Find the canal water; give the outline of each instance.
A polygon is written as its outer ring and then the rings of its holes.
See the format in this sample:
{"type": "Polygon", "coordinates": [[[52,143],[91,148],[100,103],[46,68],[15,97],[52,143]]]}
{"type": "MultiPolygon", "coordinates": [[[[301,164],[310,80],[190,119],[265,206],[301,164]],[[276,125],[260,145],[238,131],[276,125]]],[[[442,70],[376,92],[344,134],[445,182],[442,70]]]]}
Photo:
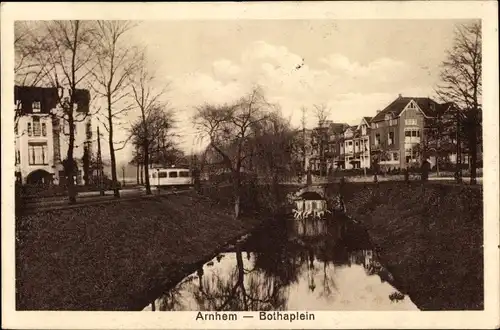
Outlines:
{"type": "Polygon", "coordinates": [[[254,233],[244,242],[235,246],[229,246],[221,253],[165,292],[143,309],[147,311],[221,311],[225,310],[238,311],[300,310],[348,311],[371,310],[419,310],[409,297],[402,294],[397,290],[392,276],[380,261],[377,252],[373,250],[366,231],[352,222],[331,219],[329,220],[296,220],[278,221],[254,233]]]}

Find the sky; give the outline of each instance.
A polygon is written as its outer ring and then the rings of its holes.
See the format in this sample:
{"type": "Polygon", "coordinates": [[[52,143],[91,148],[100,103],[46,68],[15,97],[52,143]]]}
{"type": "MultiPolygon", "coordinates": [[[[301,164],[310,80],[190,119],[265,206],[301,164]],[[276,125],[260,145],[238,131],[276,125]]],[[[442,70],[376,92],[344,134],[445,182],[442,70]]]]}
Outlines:
{"type": "MultiPolygon", "coordinates": [[[[249,93],[253,85],[260,85],[269,101],[279,103],[285,116],[291,118],[292,125],[299,126],[301,117],[300,108],[304,106],[309,109],[307,126],[312,127],[316,122],[312,109],[314,104],[326,104],[331,110],[329,120],[357,125],[363,116],[373,116],[377,110],[382,109],[400,94],[404,96],[434,96],[434,89],[439,80],[439,67],[446,55],[446,50],[452,46],[455,25],[467,21],[449,20],[218,20],[196,21],[169,21],[144,21],[128,33],[127,39],[131,43],[145,46],[149,67],[155,74],[159,89],[168,86],[166,97],[174,110],[178,121],[179,145],[185,151],[198,150],[203,146],[194,141],[195,131],[190,120],[194,107],[206,103],[220,104],[237,99],[249,93]]],[[[118,161],[128,161],[131,156],[131,145],[116,153],[118,161]]],[[[129,120],[133,120],[135,115],[130,113],[129,120]]]]}

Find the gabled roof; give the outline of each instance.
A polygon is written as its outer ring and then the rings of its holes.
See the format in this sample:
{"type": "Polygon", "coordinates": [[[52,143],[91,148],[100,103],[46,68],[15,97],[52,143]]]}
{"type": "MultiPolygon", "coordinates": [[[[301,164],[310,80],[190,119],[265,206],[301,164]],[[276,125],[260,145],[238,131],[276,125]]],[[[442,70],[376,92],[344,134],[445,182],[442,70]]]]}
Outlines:
{"type": "Polygon", "coordinates": [[[345,123],[333,123],[329,125],[329,127],[330,131],[334,134],[342,134],[344,131],[349,125],[345,123]]]}
{"type": "Polygon", "coordinates": [[[368,123],[370,123],[372,121],[373,117],[368,117],[366,116],[362,118],[368,123]]]}
{"type": "Polygon", "coordinates": [[[373,117],[372,122],[375,122],[385,120],[385,114],[391,114],[395,117],[398,117],[403,111],[408,104],[412,101],[416,102],[418,106],[424,113],[424,115],[431,117],[435,115],[436,112],[441,105],[433,100],[427,97],[398,97],[383,110],[381,112],[377,113],[375,117],[373,117]]]}

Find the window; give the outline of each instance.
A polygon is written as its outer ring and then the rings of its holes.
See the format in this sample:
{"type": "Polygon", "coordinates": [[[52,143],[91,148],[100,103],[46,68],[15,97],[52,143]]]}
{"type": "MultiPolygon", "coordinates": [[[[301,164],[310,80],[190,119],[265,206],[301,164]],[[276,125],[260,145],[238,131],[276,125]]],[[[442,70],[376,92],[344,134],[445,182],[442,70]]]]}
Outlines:
{"type": "Polygon", "coordinates": [[[37,137],[41,135],[41,134],[40,117],[33,117],[33,136],[37,137]]]}
{"type": "Polygon", "coordinates": [[[399,159],[399,154],[396,152],[394,152],[393,155],[393,159],[394,161],[398,161],[399,159]]]}
{"type": "Polygon", "coordinates": [[[20,151],[18,150],[16,150],[15,161],[16,166],[18,164],[20,164],[20,157],[21,159],[20,155],[20,151]]]}
{"type": "Polygon", "coordinates": [[[32,103],[32,109],[34,113],[37,113],[41,111],[41,102],[37,101],[36,101],[32,103]]]}
{"type": "Polygon", "coordinates": [[[156,173],[154,172],[151,174],[152,178],[156,178],[156,173]]]}
{"type": "Polygon", "coordinates": [[[414,102],[411,102],[408,107],[410,109],[415,109],[415,105],[414,102]]]}
{"type": "Polygon", "coordinates": [[[374,142],[375,146],[378,146],[380,143],[380,134],[376,134],[375,136],[375,140],[374,142]]]}
{"type": "Polygon", "coordinates": [[[16,121],[15,125],[14,130],[15,135],[18,135],[18,124],[16,121]]]}
{"type": "Polygon", "coordinates": [[[33,123],[29,122],[27,124],[27,130],[28,136],[32,136],[32,124],[33,123]]]}
{"type": "Polygon", "coordinates": [[[361,133],[362,135],[366,135],[366,127],[364,124],[361,129],[361,133]]]}
{"type": "Polygon", "coordinates": [[[372,129],[375,129],[376,128],[376,124],[374,123],[371,124],[372,129]]]}
{"type": "Polygon", "coordinates": [[[389,123],[390,126],[396,126],[397,124],[397,119],[391,119],[389,123]]]}
{"type": "Polygon", "coordinates": [[[176,172],[169,172],[169,178],[176,178],[178,177],[178,173],[176,172]]]}
{"type": "Polygon", "coordinates": [[[409,130],[405,130],[405,137],[420,137],[420,131],[415,129],[411,129],[409,130]]]}
{"type": "Polygon", "coordinates": [[[48,155],[47,144],[45,143],[41,144],[37,144],[31,143],[28,145],[29,159],[29,165],[48,165],[48,155]]]}
{"type": "Polygon", "coordinates": [[[159,178],[167,178],[167,172],[159,172],[158,175],[159,178]]]}
{"type": "Polygon", "coordinates": [[[394,143],[394,132],[389,132],[388,135],[388,143],[389,145],[393,145],[394,143]]]}
{"type": "Polygon", "coordinates": [[[45,136],[47,135],[46,124],[47,123],[42,123],[41,126],[42,136],[46,137],[45,136]]]}
{"type": "Polygon", "coordinates": [[[417,120],[415,119],[405,119],[405,125],[408,126],[416,126],[417,124],[417,120]]]}

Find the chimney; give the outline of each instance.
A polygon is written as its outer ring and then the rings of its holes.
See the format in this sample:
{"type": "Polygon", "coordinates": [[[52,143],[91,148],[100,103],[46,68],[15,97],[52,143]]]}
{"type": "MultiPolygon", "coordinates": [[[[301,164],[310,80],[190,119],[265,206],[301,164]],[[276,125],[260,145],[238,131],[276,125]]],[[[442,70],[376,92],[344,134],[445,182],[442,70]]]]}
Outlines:
{"type": "Polygon", "coordinates": [[[381,110],[377,110],[376,112],[377,114],[381,112],[381,110]]]}
{"type": "Polygon", "coordinates": [[[399,97],[400,98],[402,98],[402,94],[400,92],[399,97]]]}

